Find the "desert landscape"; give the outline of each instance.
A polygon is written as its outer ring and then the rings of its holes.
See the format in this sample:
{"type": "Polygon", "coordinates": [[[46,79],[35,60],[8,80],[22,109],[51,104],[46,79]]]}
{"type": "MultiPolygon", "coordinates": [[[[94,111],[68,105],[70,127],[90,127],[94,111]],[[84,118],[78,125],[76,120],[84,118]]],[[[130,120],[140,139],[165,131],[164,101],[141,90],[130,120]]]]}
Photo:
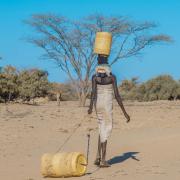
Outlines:
{"type": "Polygon", "coordinates": [[[96,153],[98,132],[95,112],[91,115],[87,115],[87,109],[88,101],[85,107],[78,107],[78,102],[74,101],[63,101],[59,107],[55,102],[42,102],[37,105],[13,104],[6,105],[0,103],[0,135],[1,139],[0,154],[0,179],[5,180],[41,180],[43,179],[50,180],[54,178],[43,178],[40,173],[40,162],[41,156],[45,153],[55,153],[65,140],[73,131],[78,126],[80,126],[61,150],[67,152],[77,151],[86,154],[87,148],[87,134],[90,130],[90,142],[89,163],[86,176],[69,178],[67,179],[98,180],[102,179],[113,180],[117,180],[121,179],[126,180],[167,180],[171,179],[175,180],[179,180],[180,176],[180,140],[180,101],[164,101],[142,102],[125,102],[125,106],[131,117],[131,122],[127,124],[123,115],[118,105],[114,101],[114,125],[112,134],[108,142],[108,147],[107,158],[111,164],[111,168],[97,168],[93,163],[96,153]]]}
{"type": "Polygon", "coordinates": [[[13,0],[9,1],[0,1],[0,17],[1,21],[0,36],[0,146],[0,180],[122,180],[180,180],[180,73],[179,69],[180,29],[180,4],[179,0],[139,1],[126,0],[122,1],[112,0],[101,1],[93,0],[34,0],[28,1],[13,0]],[[96,105],[96,112],[91,108],[96,105]],[[99,119],[99,128],[97,120],[97,114],[99,119]]]}

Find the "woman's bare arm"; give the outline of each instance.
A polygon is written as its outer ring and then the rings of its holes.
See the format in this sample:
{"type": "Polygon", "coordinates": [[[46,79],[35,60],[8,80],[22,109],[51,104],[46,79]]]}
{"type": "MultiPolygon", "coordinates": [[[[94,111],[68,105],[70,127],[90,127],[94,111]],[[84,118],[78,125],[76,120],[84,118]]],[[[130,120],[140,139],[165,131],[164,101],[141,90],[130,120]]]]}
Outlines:
{"type": "Polygon", "coordinates": [[[113,75],[112,76],[113,85],[114,93],[116,99],[124,114],[127,120],[128,123],[130,120],[130,118],[126,111],[122,102],[122,100],[118,90],[116,77],[113,75]]]}
{"type": "Polygon", "coordinates": [[[92,88],[90,102],[88,113],[89,114],[93,113],[92,112],[94,101],[96,100],[97,86],[96,81],[96,77],[97,76],[93,75],[92,80],[92,88]]]}

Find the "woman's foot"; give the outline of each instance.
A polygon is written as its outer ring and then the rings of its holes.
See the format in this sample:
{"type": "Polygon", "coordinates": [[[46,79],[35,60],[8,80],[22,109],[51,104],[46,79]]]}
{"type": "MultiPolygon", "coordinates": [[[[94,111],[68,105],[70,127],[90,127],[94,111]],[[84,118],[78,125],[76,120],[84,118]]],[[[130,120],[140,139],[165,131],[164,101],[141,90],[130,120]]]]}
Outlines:
{"type": "Polygon", "coordinates": [[[106,161],[103,162],[100,162],[100,167],[104,168],[112,166],[106,161]]]}
{"type": "Polygon", "coordinates": [[[107,143],[107,139],[105,142],[101,143],[102,153],[102,159],[100,163],[100,167],[104,168],[105,167],[110,167],[110,164],[105,160],[106,158],[106,151],[107,143]]]}
{"type": "Polygon", "coordinates": [[[96,158],[94,162],[94,166],[95,165],[99,166],[101,161],[101,159],[100,158],[96,158]]]}

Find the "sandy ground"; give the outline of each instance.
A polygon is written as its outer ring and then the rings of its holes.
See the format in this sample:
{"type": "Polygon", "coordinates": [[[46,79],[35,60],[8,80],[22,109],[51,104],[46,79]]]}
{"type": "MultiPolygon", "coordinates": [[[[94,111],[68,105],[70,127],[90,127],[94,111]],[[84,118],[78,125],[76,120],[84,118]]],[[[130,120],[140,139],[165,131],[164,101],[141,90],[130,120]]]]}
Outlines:
{"type": "MultiPolygon", "coordinates": [[[[139,103],[126,102],[125,106],[131,117],[131,122],[128,124],[126,123],[122,113],[116,102],[114,102],[114,128],[108,143],[108,150],[107,157],[112,165],[110,168],[102,169],[98,169],[93,164],[96,153],[97,139],[98,133],[97,128],[96,117],[94,113],[90,116],[87,115],[87,107],[78,107],[78,102],[62,102],[61,106],[57,107],[55,102],[45,103],[37,106],[14,104],[9,105],[7,110],[6,105],[0,104],[0,136],[1,140],[0,145],[0,180],[41,180],[43,179],[40,173],[40,159],[42,155],[47,152],[52,153],[56,152],[59,147],[78,124],[83,120],[83,123],[62,150],[68,152],[75,151],[79,151],[86,154],[87,142],[87,135],[88,129],[91,130],[90,148],[88,174],[82,177],[68,178],[69,179],[91,180],[110,179],[117,180],[121,179],[126,180],[180,180],[180,101],[175,102],[161,101],[157,102],[139,103]]],[[[54,178],[45,178],[45,180],[51,180],[54,178]]]]}

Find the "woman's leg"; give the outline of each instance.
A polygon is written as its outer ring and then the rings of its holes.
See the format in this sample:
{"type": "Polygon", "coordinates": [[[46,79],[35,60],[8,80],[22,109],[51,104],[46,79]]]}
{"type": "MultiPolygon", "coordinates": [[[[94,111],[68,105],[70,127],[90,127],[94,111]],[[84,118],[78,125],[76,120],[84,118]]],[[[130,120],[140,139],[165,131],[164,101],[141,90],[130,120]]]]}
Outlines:
{"type": "Polygon", "coordinates": [[[102,151],[102,158],[100,163],[100,167],[110,167],[110,165],[106,160],[106,153],[107,143],[107,139],[105,142],[101,143],[102,151]]]}
{"type": "Polygon", "coordinates": [[[100,136],[99,134],[98,141],[98,146],[96,158],[94,164],[96,165],[100,165],[101,157],[101,147],[100,136]]]}
{"type": "Polygon", "coordinates": [[[96,111],[98,121],[99,131],[101,145],[102,157],[100,162],[100,166],[103,167],[109,167],[110,165],[106,160],[106,156],[107,140],[111,133],[113,124],[113,110],[112,97],[111,88],[110,91],[108,89],[108,93],[104,94],[102,95],[104,96],[98,96],[97,102],[96,111]]]}
{"type": "Polygon", "coordinates": [[[104,119],[103,123],[104,121],[102,128],[104,129],[101,131],[105,132],[102,134],[103,137],[101,141],[102,155],[101,164],[100,162],[100,167],[110,167],[110,165],[106,160],[106,154],[107,144],[107,140],[111,134],[113,126],[113,114],[112,112],[113,108],[112,104],[112,100],[110,98],[109,104],[106,104],[105,109],[104,118],[102,119],[104,119]]]}

